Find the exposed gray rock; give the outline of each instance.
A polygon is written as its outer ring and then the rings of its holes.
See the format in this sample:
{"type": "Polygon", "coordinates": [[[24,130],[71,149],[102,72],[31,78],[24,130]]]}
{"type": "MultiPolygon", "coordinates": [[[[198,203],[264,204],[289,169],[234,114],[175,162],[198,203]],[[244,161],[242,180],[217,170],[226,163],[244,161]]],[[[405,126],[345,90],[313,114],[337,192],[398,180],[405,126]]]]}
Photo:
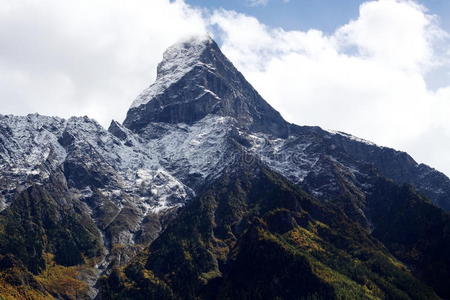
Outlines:
{"type": "Polygon", "coordinates": [[[243,76],[222,53],[216,43],[209,38],[195,38],[173,46],[166,51],[163,62],[159,64],[156,82],[140,95],[128,112],[124,125],[137,133],[151,122],[180,123],[192,124],[209,115],[225,116],[234,118],[242,128],[247,128],[257,132],[269,133],[276,136],[286,136],[288,132],[288,123],[284,121],[280,114],[269,105],[246,80],[243,76]]]}

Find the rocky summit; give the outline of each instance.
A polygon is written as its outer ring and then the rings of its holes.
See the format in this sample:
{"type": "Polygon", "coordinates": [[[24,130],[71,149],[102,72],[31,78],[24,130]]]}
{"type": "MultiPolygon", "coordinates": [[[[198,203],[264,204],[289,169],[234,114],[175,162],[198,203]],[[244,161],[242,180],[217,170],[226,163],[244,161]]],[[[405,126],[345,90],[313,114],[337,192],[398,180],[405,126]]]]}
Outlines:
{"type": "Polygon", "coordinates": [[[165,53],[158,67],[156,81],[133,101],[123,125],[113,120],[108,131],[88,117],[56,118],[36,114],[24,116],[0,115],[0,298],[5,299],[450,299],[450,179],[435,169],[416,162],[406,153],[380,146],[345,133],[289,123],[258,94],[209,37],[193,37],[172,46],[165,53]]]}

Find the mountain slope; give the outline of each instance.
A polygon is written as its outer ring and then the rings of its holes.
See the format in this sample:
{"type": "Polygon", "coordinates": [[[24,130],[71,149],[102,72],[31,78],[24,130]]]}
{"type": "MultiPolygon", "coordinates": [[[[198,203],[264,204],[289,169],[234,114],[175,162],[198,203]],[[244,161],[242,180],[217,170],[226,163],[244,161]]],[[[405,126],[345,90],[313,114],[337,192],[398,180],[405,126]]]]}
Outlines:
{"type": "Polygon", "coordinates": [[[380,180],[376,184],[373,192],[369,198],[370,213],[375,229],[372,235],[382,242],[392,253],[411,268],[423,280],[435,288],[438,294],[448,297],[450,290],[449,282],[450,274],[450,231],[449,214],[442,211],[433,205],[410,186],[404,186],[400,188],[391,182],[380,180]]]}
{"type": "Polygon", "coordinates": [[[325,206],[292,185],[278,175],[258,165],[243,170],[237,167],[219,179],[186,206],[172,225],[150,246],[145,257],[138,257],[127,268],[118,270],[105,282],[100,299],[156,299],[160,297],[169,299],[304,299],[310,298],[321,299],[377,299],[384,298],[407,299],[432,299],[437,297],[430,288],[419,282],[410,272],[407,267],[398,261],[375,239],[333,206],[325,206]]]}
{"type": "MultiPolygon", "coordinates": [[[[157,80],[136,99],[128,113],[123,125],[147,140],[159,139],[183,124],[194,126],[208,118],[213,123],[221,117],[228,121],[222,127],[232,128],[234,134],[256,154],[264,159],[275,170],[296,183],[301,183],[307,175],[318,171],[314,167],[320,155],[327,155],[341,164],[351,172],[354,167],[358,172],[363,164],[373,165],[382,175],[400,184],[406,183],[414,185],[422,193],[429,197],[435,203],[446,210],[450,210],[450,180],[443,174],[425,165],[416,163],[409,155],[365,141],[344,133],[324,131],[317,127],[299,126],[287,123],[253,88],[242,75],[221,52],[216,43],[206,36],[187,40],[169,48],[158,68],[157,80]]],[[[210,124],[201,124],[203,128],[210,124]]]]}
{"type": "Polygon", "coordinates": [[[37,115],[19,116],[0,116],[0,224],[0,261],[6,260],[5,267],[0,266],[0,296],[40,298],[51,297],[81,298],[107,297],[130,298],[257,298],[347,298],[351,295],[361,298],[430,299],[439,297],[450,298],[448,245],[450,197],[450,180],[443,174],[425,165],[416,163],[408,154],[374,144],[340,132],[325,131],[320,128],[290,124],[259,95],[209,37],[190,38],[169,48],[159,66],[156,81],[135,100],[123,124],[113,121],[107,131],[88,117],[57,118],[37,115]],[[66,292],[58,282],[78,287],[83,293],[66,292]],[[7,276],[12,268],[16,281],[7,276]]]}

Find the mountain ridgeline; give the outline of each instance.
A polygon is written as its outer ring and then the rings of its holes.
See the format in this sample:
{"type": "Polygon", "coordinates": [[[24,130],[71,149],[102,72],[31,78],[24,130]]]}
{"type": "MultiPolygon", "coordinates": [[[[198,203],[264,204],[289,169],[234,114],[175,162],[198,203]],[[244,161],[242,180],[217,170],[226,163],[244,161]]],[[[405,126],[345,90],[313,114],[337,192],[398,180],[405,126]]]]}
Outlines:
{"type": "Polygon", "coordinates": [[[169,47],[158,67],[156,81],[134,101],[123,124],[113,121],[107,131],[87,116],[64,119],[33,114],[26,116],[0,116],[0,299],[406,299],[450,299],[450,178],[428,166],[416,163],[408,154],[374,144],[342,132],[325,131],[320,128],[290,124],[258,94],[209,37],[194,37],[169,47]]]}

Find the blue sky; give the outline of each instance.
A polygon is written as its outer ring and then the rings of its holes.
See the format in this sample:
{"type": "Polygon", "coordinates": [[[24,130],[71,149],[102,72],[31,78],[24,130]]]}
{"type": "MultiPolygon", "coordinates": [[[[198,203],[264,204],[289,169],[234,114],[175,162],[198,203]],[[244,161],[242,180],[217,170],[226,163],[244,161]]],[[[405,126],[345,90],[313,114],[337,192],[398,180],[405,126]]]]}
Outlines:
{"type": "MultiPolygon", "coordinates": [[[[345,24],[351,19],[357,18],[360,4],[367,1],[361,0],[291,0],[287,2],[282,0],[268,0],[267,5],[249,5],[249,1],[239,0],[187,0],[186,3],[202,8],[217,9],[222,8],[228,10],[232,10],[256,17],[260,22],[273,27],[280,27],[286,30],[307,30],[312,28],[321,30],[327,33],[330,33],[340,26],[345,24]]],[[[429,13],[439,16],[439,20],[443,28],[450,32],[450,0],[428,0],[426,1],[416,1],[429,9],[429,13]]]]}

